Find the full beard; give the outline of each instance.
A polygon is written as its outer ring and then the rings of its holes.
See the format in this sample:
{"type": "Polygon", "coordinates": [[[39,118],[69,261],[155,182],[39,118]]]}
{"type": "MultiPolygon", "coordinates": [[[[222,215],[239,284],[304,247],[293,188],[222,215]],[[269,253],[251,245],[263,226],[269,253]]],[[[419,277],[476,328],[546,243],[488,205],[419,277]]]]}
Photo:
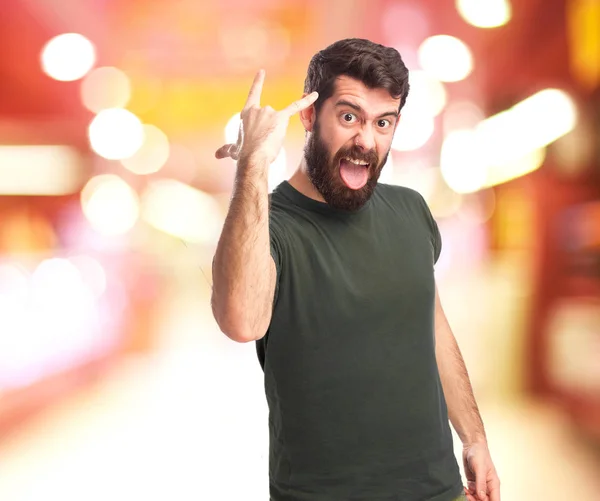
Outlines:
{"type": "Polygon", "coordinates": [[[309,137],[304,149],[308,177],[328,205],[334,208],[352,212],[357,210],[364,206],[371,197],[377,184],[381,171],[387,160],[389,153],[389,149],[381,162],[373,149],[367,152],[356,146],[348,148],[341,148],[331,160],[326,144],[321,139],[317,122],[315,126],[309,137]],[[368,162],[368,182],[362,187],[355,190],[348,187],[340,177],[340,162],[345,156],[368,162]]]}

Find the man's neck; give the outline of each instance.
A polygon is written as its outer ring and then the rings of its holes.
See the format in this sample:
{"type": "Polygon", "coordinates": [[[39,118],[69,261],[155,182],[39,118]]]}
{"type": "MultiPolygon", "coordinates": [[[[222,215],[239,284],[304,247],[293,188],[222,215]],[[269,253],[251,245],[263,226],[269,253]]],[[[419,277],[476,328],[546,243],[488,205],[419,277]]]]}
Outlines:
{"type": "Polygon", "coordinates": [[[288,181],[291,186],[304,195],[314,200],[325,202],[325,201],[319,192],[314,186],[308,177],[306,164],[304,159],[303,159],[295,172],[288,181]]]}

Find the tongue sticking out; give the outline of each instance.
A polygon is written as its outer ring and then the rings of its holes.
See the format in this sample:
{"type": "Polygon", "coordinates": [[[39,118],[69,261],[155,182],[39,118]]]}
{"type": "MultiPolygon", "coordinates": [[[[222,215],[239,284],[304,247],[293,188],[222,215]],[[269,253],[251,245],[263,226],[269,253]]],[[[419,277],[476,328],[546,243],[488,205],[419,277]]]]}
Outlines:
{"type": "Polygon", "coordinates": [[[358,165],[343,159],[340,161],[340,174],[343,181],[349,189],[357,190],[365,186],[368,180],[368,165],[358,165]]]}

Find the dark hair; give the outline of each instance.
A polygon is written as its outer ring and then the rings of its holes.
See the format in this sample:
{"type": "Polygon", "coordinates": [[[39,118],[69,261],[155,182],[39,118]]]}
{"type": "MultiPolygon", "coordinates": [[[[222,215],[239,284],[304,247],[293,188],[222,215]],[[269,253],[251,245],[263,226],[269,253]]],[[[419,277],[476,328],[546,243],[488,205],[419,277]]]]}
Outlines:
{"type": "Polygon", "coordinates": [[[338,41],[315,54],[311,60],[308,68],[304,86],[304,93],[316,91],[320,94],[315,106],[317,114],[326,99],[333,95],[336,78],[343,75],[359,80],[370,89],[385,88],[393,98],[400,98],[399,112],[404,105],[409,91],[408,71],[399,53],[396,49],[378,44],[365,39],[352,38],[338,41]]]}

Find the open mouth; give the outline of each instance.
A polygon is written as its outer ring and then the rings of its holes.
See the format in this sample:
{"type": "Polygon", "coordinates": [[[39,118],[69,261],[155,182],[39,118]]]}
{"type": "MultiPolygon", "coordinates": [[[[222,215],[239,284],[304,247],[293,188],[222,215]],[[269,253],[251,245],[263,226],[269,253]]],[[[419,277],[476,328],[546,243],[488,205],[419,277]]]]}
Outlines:
{"type": "Polygon", "coordinates": [[[357,190],[365,186],[368,181],[369,168],[370,164],[365,161],[349,157],[345,157],[340,160],[340,175],[345,185],[350,189],[357,190]]]}

